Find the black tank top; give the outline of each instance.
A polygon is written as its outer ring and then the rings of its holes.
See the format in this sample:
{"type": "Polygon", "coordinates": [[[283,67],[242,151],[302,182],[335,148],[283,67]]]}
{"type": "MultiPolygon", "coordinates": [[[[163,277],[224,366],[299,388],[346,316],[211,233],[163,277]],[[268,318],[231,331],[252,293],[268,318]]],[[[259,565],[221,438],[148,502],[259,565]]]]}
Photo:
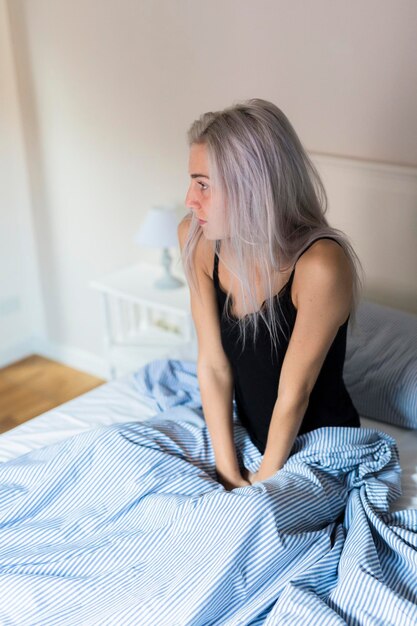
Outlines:
{"type": "MultiPolygon", "coordinates": [[[[218,252],[220,248],[220,239],[216,243],[213,277],[217,297],[222,345],[231,365],[234,378],[234,395],[238,417],[247,430],[252,442],[263,455],[265,450],[270,422],[277,397],[280,374],[282,365],[295,322],[297,311],[292,302],[291,289],[295,271],[295,265],[288,281],[277,295],[273,296],[274,302],[278,299],[281,306],[275,302],[277,314],[284,317],[282,325],[286,330],[284,332],[278,331],[279,344],[276,351],[272,349],[269,331],[263,319],[259,318],[259,328],[255,349],[252,337],[247,338],[243,352],[236,320],[229,308],[230,322],[223,314],[226,298],[226,294],[220,286],[218,276],[218,252]]],[[[340,326],[335,338],[329,349],[309,399],[308,405],[298,434],[302,434],[317,428],[328,426],[360,426],[359,414],[353,404],[343,380],[343,369],[345,357],[348,319],[340,326]]],[[[315,242],[313,240],[302,254],[315,242]]],[[[323,237],[319,239],[333,239],[330,237],[323,237]]]]}

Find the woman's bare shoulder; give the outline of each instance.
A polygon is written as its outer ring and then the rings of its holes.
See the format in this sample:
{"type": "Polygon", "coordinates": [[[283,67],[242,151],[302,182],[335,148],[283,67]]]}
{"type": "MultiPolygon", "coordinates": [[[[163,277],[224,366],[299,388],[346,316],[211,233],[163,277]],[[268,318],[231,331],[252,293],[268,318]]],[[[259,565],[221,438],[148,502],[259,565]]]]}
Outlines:
{"type": "Polygon", "coordinates": [[[351,293],[353,282],[352,269],[346,252],[336,241],[328,239],[321,239],[311,245],[305,253],[300,257],[295,266],[293,290],[293,298],[297,305],[299,293],[309,286],[314,278],[316,284],[323,284],[324,287],[331,283],[338,286],[338,291],[344,292],[346,295],[351,293]]]}
{"type": "Polygon", "coordinates": [[[312,244],[304,254],[302,255],[297,263],[297,267],[302,268],[316,266],[321,266],[340,271],[350,267],[348,256],[342,246],[334,240],[330,239],[320,239],[312,244]]]}
{"type": "Polygon", "coordinates": [[[191,222],[191,217],[187,215],[179,222],[177,229],[178,237],[181,249],[183,248],[189,229],[191,222]]]}
{"type": "Polygon", "coordinates": [[[321,239],[314,242],[299,258],[295,267],[300,275],[305,268],[320,267],[318,266],[333,268],[339,271],[350,267],[349,259],[346,252],[341,245],[334,240],[330,239],[321,239]]]}
{"type": "MultiPolygon", "coordinates": [[[[214,254],[213,243],[202,235],[198,241],[196,247],[194,261],[198,265],[198,269],[202,269],[211,279],[213,274],[214,260],[214,254]]],[[[185,216],[178,225],[178,237],[181,250],[182,250],[187,237],[191,222],[191,216],[185,216]]]]}

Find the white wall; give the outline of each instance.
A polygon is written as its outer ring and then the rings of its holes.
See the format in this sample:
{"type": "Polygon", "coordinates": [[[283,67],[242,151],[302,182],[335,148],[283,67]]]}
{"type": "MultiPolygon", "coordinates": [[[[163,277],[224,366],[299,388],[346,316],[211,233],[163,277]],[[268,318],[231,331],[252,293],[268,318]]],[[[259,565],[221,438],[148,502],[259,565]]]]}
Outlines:
{"type": "Polygon", "coordinates": [[[4,0],[0,0],[0,364],[25,356],[30,348],[46,336],[43,307],[40,290],[37,258],[32,219],[32,210],[26,164],[24,139],[22,131],[21,116],[6,4],[4,0]]]}
{"type": "MultiPolygon", "coordinates": [[[[12,61],[2,62],[0,79],[7,93],[8,109],[2,107],[2,128],[11,116],[10,136],[1,144],[10,156],[9,167],[19,162],[17,179],[5,175],[6,187],[0,200],[8,232],[17,226],[16,210],[30,205],[31,213],[24,218],[24,230],[33,222],[32,234],[37,246],[25,260],[25,277],[38,261],[41,280],[39,294],[44,307],[46,333],[38,349],[89,370],[98,371],[103,351],[99,297],[87,287],[89,280],[142,258],[156,261],[158,252],[139,251],[131,241],[150,204],[176,203],[180,212],[188,183],[186,129],[202,111],[220,109],[244,98],[257,97],[273,100],[288,115],[306,148],[314,155],[321,153],[394,164],[417,166],[417,92],[415,88],[417,4],[412,0],[355,0],[351,2],[282,0],[64,0],[1,0],[3,30],[7,35],[6,5],[8,9],[16,73],[11,75],[12,61]],[[17,148],[22,127],[26,148],[26,175],[17,148]],[[17,79],[19,101],[8,92],[17,79]],[[11,204],[2,200],[12,195],[11,204]]],[[[385,271],[377,268],[380,259],[360,241],[358,251],[370,273],[370,288],[376,290],[385,271]]],[[[42,339],[42,317],[33,318],[32,310],[25,299],[24,330],[19,326],[18,315],[10,315],[16,336],[27,336],[31,326],[42,339]]],[[[336,226],[342,223],[355,242],[356,232],[334,190],[328,219],[336,226]]],[[[415,225],[414,170],[407,169],[411,188],[404,219],[415,225]]],[[[0,249],[1,266],[15,266],[19,257],[18,244],[0,249]]],[[[415,289],[408,278],[401,287],[405,301],[412,300],[415,289]]],[[[0,336],[0,363],[8,360],[10,353],[5,351],[4,334],[0,336]]],[[[0,299],[17,291],[2,286],[0,299]]],[[[0,49],[7,54],[7,42],[0,49]]]]}

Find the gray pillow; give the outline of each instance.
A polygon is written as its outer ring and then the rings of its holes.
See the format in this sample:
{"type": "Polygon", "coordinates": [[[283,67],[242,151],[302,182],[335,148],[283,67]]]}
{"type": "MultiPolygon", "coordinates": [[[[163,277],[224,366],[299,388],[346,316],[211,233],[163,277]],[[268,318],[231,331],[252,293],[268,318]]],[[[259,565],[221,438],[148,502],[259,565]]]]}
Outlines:
{"type": "Polygon", "coordinates": [[[407,428],[417,429],[417,315],[405,312],[363,299],[358,306],[357,317],[357,326],[354,330],[349,323],[347,337],[346,356],[344,368],[344,380],[353,402],[360,415],[407,428]]]}

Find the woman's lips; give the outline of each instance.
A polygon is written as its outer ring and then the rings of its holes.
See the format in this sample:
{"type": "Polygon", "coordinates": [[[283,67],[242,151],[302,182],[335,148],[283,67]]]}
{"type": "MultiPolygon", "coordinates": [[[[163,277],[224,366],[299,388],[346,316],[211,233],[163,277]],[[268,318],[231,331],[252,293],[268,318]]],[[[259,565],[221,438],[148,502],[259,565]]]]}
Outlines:
{"type": "Polygon", "coordinates": [[[206,221],[199,219],[198,220],[200,225],[205,225],[203,224],[208,223],[206,221]]]}

